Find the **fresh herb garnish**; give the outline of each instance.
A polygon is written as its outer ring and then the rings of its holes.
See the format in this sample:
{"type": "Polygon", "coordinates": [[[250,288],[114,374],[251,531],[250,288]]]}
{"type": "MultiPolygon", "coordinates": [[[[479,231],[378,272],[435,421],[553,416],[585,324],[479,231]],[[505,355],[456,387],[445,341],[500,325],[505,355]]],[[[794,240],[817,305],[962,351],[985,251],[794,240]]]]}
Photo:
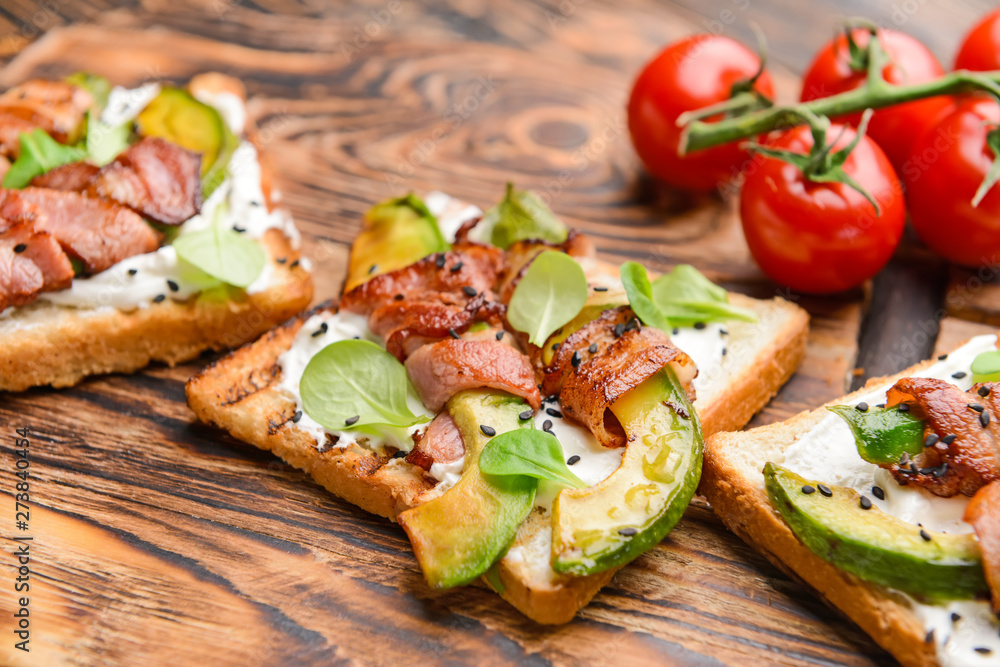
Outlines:
{"type": "Polygon", "coordinates": [[[504,476],[519,475],[557,482],[573,488],[584,488],[591,486],[580,479],[569,470],[564,460],[562,448],[557,438],[549,433],[531,428],[522,428],[503,433],[492,439],[483,450],[478,461],[479,468],[485,475],[504,476]]]}
{"type": "Polygon", "coordinates": [[[86,151],[80,147],[63,145],[57,142],[43,130],[37,128],[29,132],[21,132],[19,136],[20,152],[18,157],[5,174],[0,185],[5,188],[24,188],[36,177],[60,166],[82,160],[86,157],[86,151]]]}
{"type": "Polygon", "coordinates": [[[627,261],[620,268],[620,277],[628,296],[630,307],[644,324],[666,331],[670,331],[671,325],[654,301],[652,287],[645,267],[635,261],[627,261]]]}
{"type": "Polygon", "coordinates": [[[854,436],[857,450],[862,459],[871,463],[897,463],[904,453],[915,455],[920,453],[924,447],[924,422],[907,412],[901,412],[895,408],[883,409],[872,407],[865,411],[846,405],[833,405],[827,409],[842,418],[849,426],[854,436]]]}
{"type": "Polygon", "coordinates": [[[588,284],[582,268],[571,256],[560,252],[547,250],[538,255],[531,263],[515,289],[509,304],[507,314],[508,320],[515,329],[529,334],[529,342],[541,346],[554,331],[574,318],[585,304],[589,294],[588,284]]]}
{"type": "Polygon", "coordinates": [[[1000,381],[1000,350],[989,350],[976,356],[971,365],[972,379],[973,383],[990,382],[1000,381]]]}
{"type": "Polygon", "coordinates": [[[132,122],[128,121],[116,126],[107,125],[100,121],[98,114],[92,110],[87,113],[87,130],[85,144],[88,159],[98,166],[103,166],[114,160],[118,155],[129,147],[132,130],[132,122]]]}
{"type": "Polygon", "coordinates": [[[266,254],[258,242],[244,234],[240,234],[221,223],[226,206],[222,203],[216,208],[213,222],[205,229],[179,236],[172,244],[179,258],[199,269],[203,272],[221,281],[237,287],[246,288],[259,276],[267,261],[266,254]]]}
{"type": "Polygon", "coordinates": [[[318,423],[331,430],[359,429],[366,426],[381,425],[404,427],[428,421],[428,417],[415,415],[406,403],[410,387],[404,366],[393,356],[374,343],[362,340],[344,340],[327,346],[312,358],[303,371],[300,386],[303,408],[306,414],[318,423]]]}
{"type": "Polygon", "coordinates": [[[673,326],[691,326],[699,322],[718,322],[730,320],[739,320],[756,323],[757,317],[752,311],[729,304],[726,290],[710,281],[693,266],[681,264],[675,267],[672,271],[657,278],[652,284],[653,299],[660,311],[673,326]]]}
{"type": "Polygon", "coordinates": [[[513,183],[508,183],[504,200],[486,212],[476,228],[476,237],[504,249],[508,248],[517,241],[529,239],[538,239],[555,243],[561,243],[567,239],[568,229],[537,194],[531,191],[519,191],[514,189],[513,183]]]}

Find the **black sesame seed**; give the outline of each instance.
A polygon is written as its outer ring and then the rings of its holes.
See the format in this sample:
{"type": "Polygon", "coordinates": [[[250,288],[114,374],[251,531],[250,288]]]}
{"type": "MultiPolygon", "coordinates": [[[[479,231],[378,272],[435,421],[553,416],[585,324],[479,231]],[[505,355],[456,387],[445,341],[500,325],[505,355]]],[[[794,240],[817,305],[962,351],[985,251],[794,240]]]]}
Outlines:
{"type": "Polygon", "coordinates": [[[966,377],[967,373],[960,371],[952,374],[952,378],[957,379],[962,379],[966,377]]]}
{"type": "Polygon", "coordinates": [[[638,533],[638,529],[634,527],[627,527],[619,529],[618,533],[625,537],[632,537],[638,533]]]}
{"type": "Polygon", "coordinates": [[[239,225],[234,225],[232,228],[235,232],[240,233],[244,233],[246,232],[246,228],[238,226],[239,225]]]}
{"type": "Polygon", "coordinates": [[[884,490],[880,487],[876,485],[877,486],[873,486],[871,490],[873,495],[880,500],[885,500],[885,494],[884,490]]]}
{"type": "Polygon", "coordinates": [[[990,388],[986,386],[981,386],[977,391],[978,395],[985,398],[985,397],[989,396],[990,392],[990,388]]]}
{"type": "Polygon", "coordinates": [[[360,415],[355,415],[355,416],[345,419],[345,425],[349,426],[353,425],[359,421],[360,417],[360,415]]]}
{"type": "Polygon", "coordinates": [[[553,351],[557,351],[561,346],[561,345],[562,344],[557,342],[552,344],[551,348],[553,351]]]}
{"type": "Polygon", "coordinates": [[[137,274],[138,270],[134,268],[131,268],[127,270],[128,275],[133,276],[137,274]]]}
{"type": "Polygon", "coordinates": [[[966,406],[968,407],[972,410],[979,413],[983,412],[985,408],[981,405],[976,403],[970,403],[966,406]]]}
{"type": "Polygon", "coordinates": [[[571,359],[571,365],[575,368],[579,367],[582,362],[582,358],[580,354],[579,350],[573,352],[571,359]]]}
{"type": "Polygon", "coordinates": [[[984,655],[991,655],[993,651],[987,647],[975,647],[973,650],[978,653],[984,655]]]}
{"type": "Polygon", "coordinates": [[[884,409],[886,406],[886,404],[885,403],[881,403],[876,405],[876,407],[880,409],[884,409]]]}
{"type": "Polygon", "coordinates": [[[495,337],[497,341],[501,341],[503,339],[505,332],[505,330],[501,330],[497,332],[495,337]]]}
{"type": "Polygon", "coordinates": [[[401,450],[398,451],[392,454],[391,458],[395,459],[404,458],[408,455],[408,452],[401,450]]]}
{"type": "Polygon", "coordinates": [[[817,487],[821,495],[828,497],[832,497],[833,493],[831,489],[827,486],[823,484],[818,484],[817,487]]]}
{"type": "Polygon", "coordinates": [[[695,330],[702,330],[706,328],[706,323],[702,322],[697,322],[693,325],[695,330]]]}
{"type": "Polygon", "coordinates": [[[475,288],[467,285],[466,286],[462,286],[461,290],[466,296],[471,297],[475,297],[478,293],[475,288]]]}
{"type": "Polygon", "coordinates": [[[728,353],[728,349],[724,347],[721,352],[721,356],[726,356],[728,353]]]}
{"type": "Polygon", "coordinates": [[[949,434],[941,437],[940,441],[942,444],[949,445],[953,443],[958,436],[954,434],[949,434]]]}
{"type": "Polygon", "coordinates": [[[595,287],[592,289],[596,292],[607,292],[609,288],[601,286],[597,286],[599,287],[595,287]]]}
{"type": "Polygon", "coordinates": [[[904,467],[908,464],[910,460],[910,456],[908,452],[904,452],[901,456],[899,461],[899,465],[904,467]]]}
{"type": "Polygon", "coordinates": [[[861,496],[859,502],[859,506],[864,510],[868,510],[872,508],[872,503],[870,499],[865,496],[861,496]]]}
{"type": "Polygon", "coordinates": [[[519,419],[523,421],[528,420],[532,418],[534,414],[533,410],[528,409],[519,414],[519,419]]]}
{"type": "Polygon", "coordinates": [[[444,254],[439,254],[435,260],[435,264],[438,269],[444,268],[446,262],[446,258],[444,254]]]}
{"type": "Polygon", "coordinates": [[[164,294],[160,294],[156,296],[151,300],[155,303],[159,303],[164,301],[166,299],[166,295],[164,294]]]}
{"type": "Polygon", "coordinates": [[[179,291],[179,286],[175,281],[171,280],[167,280],[166,283],[170,291],[175,292],[179,291]]]}
{"type": "Polygon", "coordinates": [[[368,272],[369,276],[370,275],[376,272],[377,268],[377,264],[373,264],[369,267],[368,272]]]}
{"type": "Polygon", "coordinates": [[[931,628],[926,634],[924,639],[925,643],[932,643],[934,640],[935,634],[935,630],[931,628]]]}
{"type": "Polygon", "coordinates": [[[463,266],[463,263],[464,262],[460,261],[456,263],[449,269],[450,272],[455,273],[461,270],[463,266]]]}
{"type": "Polygon", "coordinates": [[[546,413],[551,416],[557,418],[563,418],[563,414],[558,410],[554,408],[547,408],[546,413]]]}
{"type": "Polygon", "coordinates": [[[814,493],[816,489],[812,486],[807,484],[807,485],[802,486],[801,490],[803,494],[809,495],[810,494],[814,493]]]}
{"type": "Polygon", "coordinates": [[[454,339],[458,339],[461,337],[460,336],[457,331],[453,328],[449,328],[448,330],[448,334],[454,339]]]}
{"type": "Polygon", "coordinates": [[[931,447],[935,445],[940,440],[939,436],[935,433],[931,433],[925,438],[924,443],[924,447],[931,447]]]}
{"type": "Polygon", "coordinates": [[[293,415],[290,420],[294,423],[296,423],[300,421],[303,415],[303,413],[301,410],[297,410],[293,415]]]}
{"type": "Polygon", "coordinates": [[[723,336],[727,336],[730,334],[729,333],[728,329],[723,328],[719,330],[720,335],[723,336]]]}
{"type": "Polygon", "coordinates": [[[897,408],[899,412],[901,412],[905,413],[910,411],[910,407],[909,404],[905,403],[900,403],[897,408]]]}
{"type": "Polygon", "coordinates": [[[616,338],[620,338],[623,334],[626,326],[622,323],[617,323],[614,328],[613,333],[616,338]]]}
{"type": "Polygon", "coordinates": [[[672,331],[672,335],[677,336],[675,335],[679,335],[680,331],[680,329],[678,328],[673,328],[672,331]]]}
{"type": "Polygon", "coordinates": [[[955,612],[952,612],[950,616],[952,623],[955,623],[959,621],[962,617],[959,613],[955,612]]]}
{"type": "Polygon", "coordinates": [[[988,412],[983,411],[979,416],[980,423],[984,428],[988,426],[990,421],[990,416],[988,412]]]}
{"type": "Polygon", "coordinates": [[[637,318],[633,318],[624,326],[624,331],[628,331],[635,330],[639,328],[639,322],[637,318]]]}
{"type": "Polygon", "coordinates": [[[401,293],[399,293],[393,296],[395,301],[402,301],[405,297],[405,295],[401,293]]]}
{"type": "Polygon", "coordinates": [[[480,429],[483,434],[489,437],[492,437],[496,435],[496,429],[490,426],[486,425],[480,425],[480,429]]]}
{"type": "Polygon", "coordinates": [[[20,244],[15,245],[13,249],[15,253],[19,254],[24,252],[27,248],[27,244],[23,243],[18,243],[20,244]]]}
{"type": "Polygon", "coordinates": [[[553,426],[553,422],[550,420],[546,420],[543,422],[542,429],[544,431],[549,432],[553,426]]]}
{"type": "Polygon", "coordinates": [[[284,265],[288,261],[286,257],[280,257],[275,259],[276,263],[280,265],[284,265]]]}
{"type": "Polygon", "coordinates": [[[592,343],[588,348],[588,352],[591,354],[596,354],[598,347],[597,343],[592,343]]]}
{"type": "Polygon", "coordinates": [[[290,268],[294,269],[298,267],[300,265],[300,261],[301,260],[297,259],[290,264],[290,268]]]}
{"type": "Polygon", "coordinates": [[[328,331],[328,323],[322,322],[316,331],[311,334],[312,337],[317,337],[324,334],[328,331]]]}
{"type": "Polygon", "coordinates": [[[948,355],[946,354],[942,354],[937,357],[937,359],[942,361],[947,359],[948,357],[948,355]]]}
{"type": "Polygon", "coordinates": [[[855,406],[857,411],[864,413],[868,411],[869,407],[867,403],[865,402],[860,402],[855,406]]]}
{"type": "Polygon", "coordinates": [[[250,205],[255,207],[259,207],[261,206],[261,202],[256,200],[252,200],[250,203],[250,205]]]}
{"type": "Polygon", "coordinates": [[[579,462],[581,457],[578,455],[574,455],[567,459],[567,465],[574,465],[579,462]]]}
{"type": "Polygon", "coordinates": [[[921,529],[919,533],[921,538],[924,540],[929,542],[932,539],[930,535],[926,530],[922,529],[921,529]]]}

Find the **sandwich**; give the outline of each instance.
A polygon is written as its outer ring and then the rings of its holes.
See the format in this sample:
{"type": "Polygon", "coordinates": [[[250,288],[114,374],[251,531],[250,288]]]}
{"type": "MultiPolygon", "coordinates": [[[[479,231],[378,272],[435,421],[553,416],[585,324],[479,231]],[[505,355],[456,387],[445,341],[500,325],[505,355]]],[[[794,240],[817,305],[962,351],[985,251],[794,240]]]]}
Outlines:
{"type": "Polygon", "coordinates": [[[335,495],[403,526],[429,586],[441,589],[481,580],[527,616],[544,624],[567,623],[620,568],[660,542],[679,519],[695,491],[701,474],[703,434],[742,426],[793,373],[804,353],[809,318],[800,308],[780,299],[763,301],[728,293],[685,264],[654,279],[635,261],[616,268],[596,259],[592,243],[583,235],[566,227],[535,194],[509,188],[502,202],[486,212],[443,194],[411,195],[381,203],[368,212],[353,247],[339,309],[328,303],[292,320],[204,369],[186,384],[188,402],[197,417],[300,468],[335,495]]]}
{"type": "Polygon", "coordinates": [[[810,585],[824,600],[845,614],[906,666],[995,665],[1000,658],[1000,484],[1000,355],[995,334],[974,338],[958,349],[889,377],[872,379],[865,387],[826,406],[778,423],[742,432],[719,433],[708,439],[701,489],[725,524],[779,567],[810,585]]]}
{"type": "Polygon", "coordinates": [[[131,89],[113,86],[103,77],[81,73],[62,80],[29,80],[0,96],[0,390],[19,391],[37,385],[68,386],[91,374],[134,371],[154,360],[173,364],[193,358],[206,349],[235,348],[307,307],[312,297],[311,277],[299,256],[300,237],[288,213],[272,208],[274,199],[247,114],[245,90],[239,81],[219,74],[199,74],[184,88],[151,83],[131,89]]]}

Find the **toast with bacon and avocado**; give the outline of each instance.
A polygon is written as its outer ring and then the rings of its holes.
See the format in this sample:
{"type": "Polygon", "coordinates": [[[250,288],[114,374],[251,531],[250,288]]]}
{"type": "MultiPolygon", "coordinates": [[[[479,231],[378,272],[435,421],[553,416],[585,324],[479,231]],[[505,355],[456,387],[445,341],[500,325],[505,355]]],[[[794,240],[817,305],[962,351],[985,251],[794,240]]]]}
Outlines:
{"type": "Polygon", "coordinates": [[[411,195],[377,205],[368,214],[352,250],[346,284],[337,309],[325,303],[211,365],[187,383],[187,400],[198,417],[299,467],[336,495],[401,524],[409,537],[427,582],[444,589],[481,579],[538,623],[567,623],[622,566],[657,544],[678,521],[699,484],[704,434],[742,426],[789,377],[803,356],[808,324],[803,310],[780,299],[761,301],[727,293],[687,265],[653,280],[638,263],[615,267],[596,261],[590,241],[561,223],[535,195],[510,189],[501,203],[486,214],[437,192],[423,200],[411,195]]]}
{"type": "Polygon", "coordinates": [[[905,666],[935,667],[995,665],[1000,657],[1000,508],[1000,356],[996,335],[977,336],[957,350],[889,377],[871,379],[862,389],[824,406],[782,422],[743,432],[719,433],[707,440],[702,490],[726,525],[778,566],[811,585],[825,601],[840,609],[905,666]]]}
{"type": "Polygon", "coordinates": [[[81,73],[62,80],[29,80],[0,96],[0,390],[16,391],[39,385],[68,386],[91,374],[132,371],[156,360],[172,364],[192,358],[205,349],[235,348],[308,306],[312,295],[311,277],[299,261],[299,236],[289,216],[271,208],[269,179],[263,169],[245,107],[245,92],[240,81],[218,74],[201,74],[183,88],[152,83],[132,89],[114,87],[103,77],[81,73]]]}

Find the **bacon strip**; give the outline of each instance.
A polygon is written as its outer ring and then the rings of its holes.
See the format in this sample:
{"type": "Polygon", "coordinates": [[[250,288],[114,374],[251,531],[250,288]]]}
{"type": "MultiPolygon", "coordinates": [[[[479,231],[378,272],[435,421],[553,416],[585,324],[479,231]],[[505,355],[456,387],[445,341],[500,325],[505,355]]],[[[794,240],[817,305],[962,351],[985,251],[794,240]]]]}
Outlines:
{"type": "Polygon", "coordinates": [[[993,613],[1000,615],[1000,482],[992,482],[979,490],[966,508],[963,519],[972,525],[975,531],[983,557],[984,572],[991,591],[993,613]]]}
{"type": "Polygon", "coordinates": [[[58,190],[79,191],[86,189],[90,181],[100,170],[98,166],[85,162],[76,162],[57,167],[34,178],[31,182],[31,186],[58,190]]]}
{"type": "Polygon", "coordinates": [[[483,340],[470,341],[450,339],[420,347],[404,362],[409,376],[426,407],[434,411],[440,410],[451,396],[463,390],[482,387],[500,389],[522,397],[536,410],[541,406],[541,396],[535,383],[534,374],[526,357],[518,351],[502,342],[483,340]]]}
{"type": "MultiPolygon", "coordinates": [[[[556,395],[560,392],[567,378],[576,368],[601,352],[617,340],[616,329],[623,333],[626,326],[632,328],[639,325],[635,315],[627,305],[604,311],[598,318],[588,323],[565,339],[554,353],[550,364],[541,369],[541,390],[544,396],[556,395]],[[590,349],[592,345],[596,345],[595,352],[591,354],[590,349]],[[579,361],[575,367],[573,363],[575,355],[579,361]],[[634,319],[636,324],[630,324],[634,319]]],[[[543,351],[539,347],[534,356],[538,359],[536,363],[540,364],[543,351]]]]}
{"type": "Polygon", "coordinates": [[[70,287],[74,274],[72,264],[55,239],[47,233],[34,231],[30,222],[11,223],[5,220],[0,220],[0,245],[10,248],[13,252],[30,261],[40,270],[42,277],[41,291],[52,291],[70,287]]]}
{"type": "Polygon", "coordinates": [[[15,251],[12,245],[0,240],[0,310],[13,306],[22,305],[34,299],[42,288],[44,283],[42,272],[36,264],[22,254],[15,251]]]}
{"type": "Polygon", "coordinates": [[[694,363],[685,353],[674,346],[664,332],[652,327],[639,327],[623,333],[619,338],[585,362],[581,363],[566,379],[559,396],[563,412],[588,427],[604,447],[620,447],[626,445],[625,432],[609,408],[615,401],[650,377],[668,364],[672,366],[693,401],[694,396],[690,383],[698,373],[694,363]]]}
{"type": "Polygon", "coordinates": [[[128,148],[93,176],[86,188],[87,194],[110,199],[163,224],[177,225],[197,214],[201,206],[200,155],[158,137],[146,137],[128,148]]]}
{"type": "Polygon", "coordinates": [[[86,271],[92,273],[100,272],[128,257],[157,250],[161,236],[134,212],[106,201],[86,197],[78,193],[28,187],[22,190],[0,190],[0,216],[8,209],[24,210],[24,217],[32,219],[35,231],[48,233],[58,241],[67,254],[83,262],[86,271]]]}
{"type": "Polygon", "coordinates": [[[984,398],[977,393],[979,386],[994,388],[992,384],[980,385],[966,393],[946,381],[928,378],[908,377],[900,380],[887,392],[887,406],[892,407],[902,403],[908,404],[914,415],[927,420],[929,430],[942,438],[951,435],[957,436],[950,444],[939,441],[909,462],[881,465],[890,470],[900,484],[916,484],[939,496],[948,497],[961,493],[971,497],[985,485],[1000,478],[1000,449],[998,445],[999,432],[996,417],[1000,408],[1000,397],[994,389],[984,398]],[[990,419],[984,428],[981,414],[970,408],[970,404],[983,406],[990,419]]]}
{"type": "Polygon", "coordinates": [[[406,457],[406,461],[429,472],[434,463],[447,463],[459,460],[464,456],[465,448],[462,437],[452,416],[447,412],[441,412],[432,421],[413,449],[406,457]]]}
{"type": "Polygon", "coordinates": [[[19,151],[18,134],[40,127],[58,141],[65,142],[79,127],[92,103],[92,96],[85,90],[65,82],[35,79],[10,88],[0,96],[0,153],[15,157],[19,151]]]}

